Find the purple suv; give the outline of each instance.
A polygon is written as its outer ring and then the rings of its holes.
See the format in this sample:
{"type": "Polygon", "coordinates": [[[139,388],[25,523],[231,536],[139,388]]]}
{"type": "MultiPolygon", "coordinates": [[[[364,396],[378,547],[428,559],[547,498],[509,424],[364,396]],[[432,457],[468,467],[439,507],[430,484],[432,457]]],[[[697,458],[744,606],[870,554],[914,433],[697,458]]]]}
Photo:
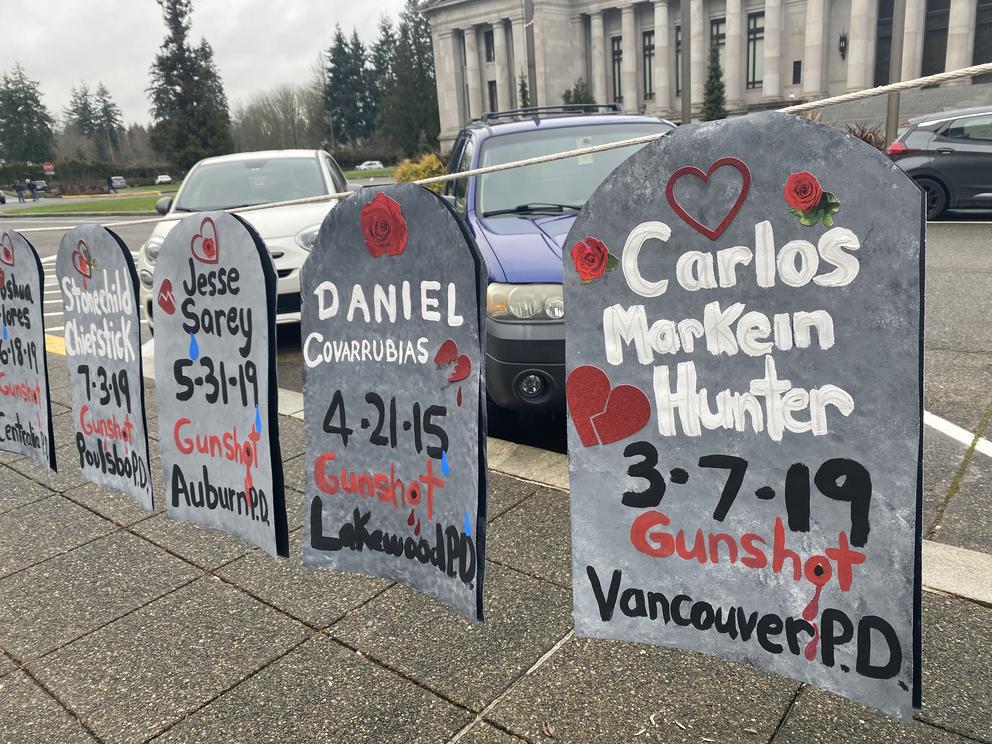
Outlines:
{"type": "MultiPolygon", "coordinates": [[[[488,266],[486,381],[491,412],[557,412],[565,410],[564,361],[563,243],[577,213],[598,185],[639,147],[627,147],[448,182],[445,193],[471,229],[488,266]]],[[[674,130],[674,124],[649,115],[623,115],[615,105],[591,106],[584,105],[534,108],[488,114],[466,126],[455,139],[448,167],[452,173],[674,130]]]]}

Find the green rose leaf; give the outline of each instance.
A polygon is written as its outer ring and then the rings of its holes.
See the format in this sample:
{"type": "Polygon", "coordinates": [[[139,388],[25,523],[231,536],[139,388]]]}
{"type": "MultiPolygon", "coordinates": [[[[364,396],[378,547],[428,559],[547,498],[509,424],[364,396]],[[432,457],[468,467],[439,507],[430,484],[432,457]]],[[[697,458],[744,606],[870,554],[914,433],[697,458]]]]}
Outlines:
{"type": "Polygon", "coordinates": [[[606,265],[605,272],[609,272],[614,270],[619,263],[619,259],[614,254],[610,253],[608,255],[609,257],[606,265]]]}

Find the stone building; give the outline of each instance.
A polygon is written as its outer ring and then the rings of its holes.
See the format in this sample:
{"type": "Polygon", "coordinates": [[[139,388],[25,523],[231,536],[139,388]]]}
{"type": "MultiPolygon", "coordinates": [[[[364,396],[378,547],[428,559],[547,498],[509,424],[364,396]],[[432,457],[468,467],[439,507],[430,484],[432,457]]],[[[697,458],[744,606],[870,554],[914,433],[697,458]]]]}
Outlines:
{"type": "MultiPolygon", "coordinates": [[[[619,102],[626,111],[652,113],[678,120],[681,107],[681,66],[689,64],[693,109],[701,108],[710,45],[717,45],[724,72],[727,108],[732,112],[781,106],[783,102],[809,100],[888,82],[893,0],[488,0],[428,0],[426,11],[432,26],[443,151],[447,151],[462,124],[484,112],[519,107],[520,78],[526,81],[531,105],[560,105],[563,93],[582,77],[597,102],[619,102]],[[682,60],[681,1],[690,1],[690,60],[682,60]]],[[[992,0],[907,0],[902,75],[906,79],[992,60],[992,0]]]]}

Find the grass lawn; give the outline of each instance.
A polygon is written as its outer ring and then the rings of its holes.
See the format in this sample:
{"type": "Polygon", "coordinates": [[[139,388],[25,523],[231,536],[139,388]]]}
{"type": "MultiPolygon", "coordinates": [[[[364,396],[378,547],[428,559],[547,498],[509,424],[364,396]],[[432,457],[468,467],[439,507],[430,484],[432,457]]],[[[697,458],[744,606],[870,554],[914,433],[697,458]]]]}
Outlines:
{"type": "Polygon", "coordinates": [[[396,170],[395,166],[380,169],[360,171],[358,170],[349,170],[343,171],[347,180],[358,180],[371,177],[393,177],[396,170]]]}
{"type": "Polygon", "coordinates": [[[154,206],[160,196],[150,196],[109,198],[89,200],[78,199],[64,200],[50,200],[37,206],[7,210],[4,214],[13,216],[51,215],[80,212],[109,213],[147,213],[155,211],[154,206]]]}

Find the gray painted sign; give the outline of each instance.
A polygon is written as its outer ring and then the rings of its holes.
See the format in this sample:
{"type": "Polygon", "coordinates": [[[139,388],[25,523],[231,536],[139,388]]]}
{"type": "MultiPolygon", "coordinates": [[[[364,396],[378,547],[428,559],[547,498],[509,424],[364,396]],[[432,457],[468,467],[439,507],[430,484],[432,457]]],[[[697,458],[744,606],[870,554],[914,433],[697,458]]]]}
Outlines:
{"type": "Polygon", "coordinates": [[[154,275],[155,361],[162,465],[166,489],[166,509],[170,517],[216,528],[241,536],[274,555],[288,556],[288,541],[278,429],[275,342],[276,277],[271,258],[254,230],[240,218],[221,211],[189,215],[168,234],[160,252],[154,275]]]}
{"type": "Polygon", "coordinates": [[[449,206],[435,194],[411,183],[359,191],[330,211],[301,274],[307,474],[304,563],[391,578],[429,593],[472,619],[481,619],[485,534],[485,452],[483,411],[481,314],[484,268],[477,248],[449,206]]]}
{"type": "Polygon", "coordinates": [[[584,635],[670,645],[728,657],[825,688],[908,721],[919,693],[919,511],[921,507],[921,309],[923,238],[922,200],[917,187],[881,153],[837,130],[781,114],[768,113],[684,127],[633,155],[598,188],[576,220],[566,242],[567,353],[574,610],[577,631],[584,635]]]}
{"type": "Polygon", "coordinates": [[[55,470],[56,464],[49,393],[43,317],[43,270],[37,254],[30,242],[14,230],[0,230],[0,449],[25,455],[55,470]]]}
{"type": "Polygon", "coordinates": [[[152,488],[145,413],[136,271],[129,249],[117,235],[99,225],[79,226],[62,237],[56,261],[56,274],[63,303],[65,342],[75,429],[75,447],[83,475],[92,481],[129,495],[148,509],[152,508],[152,488]]]}

